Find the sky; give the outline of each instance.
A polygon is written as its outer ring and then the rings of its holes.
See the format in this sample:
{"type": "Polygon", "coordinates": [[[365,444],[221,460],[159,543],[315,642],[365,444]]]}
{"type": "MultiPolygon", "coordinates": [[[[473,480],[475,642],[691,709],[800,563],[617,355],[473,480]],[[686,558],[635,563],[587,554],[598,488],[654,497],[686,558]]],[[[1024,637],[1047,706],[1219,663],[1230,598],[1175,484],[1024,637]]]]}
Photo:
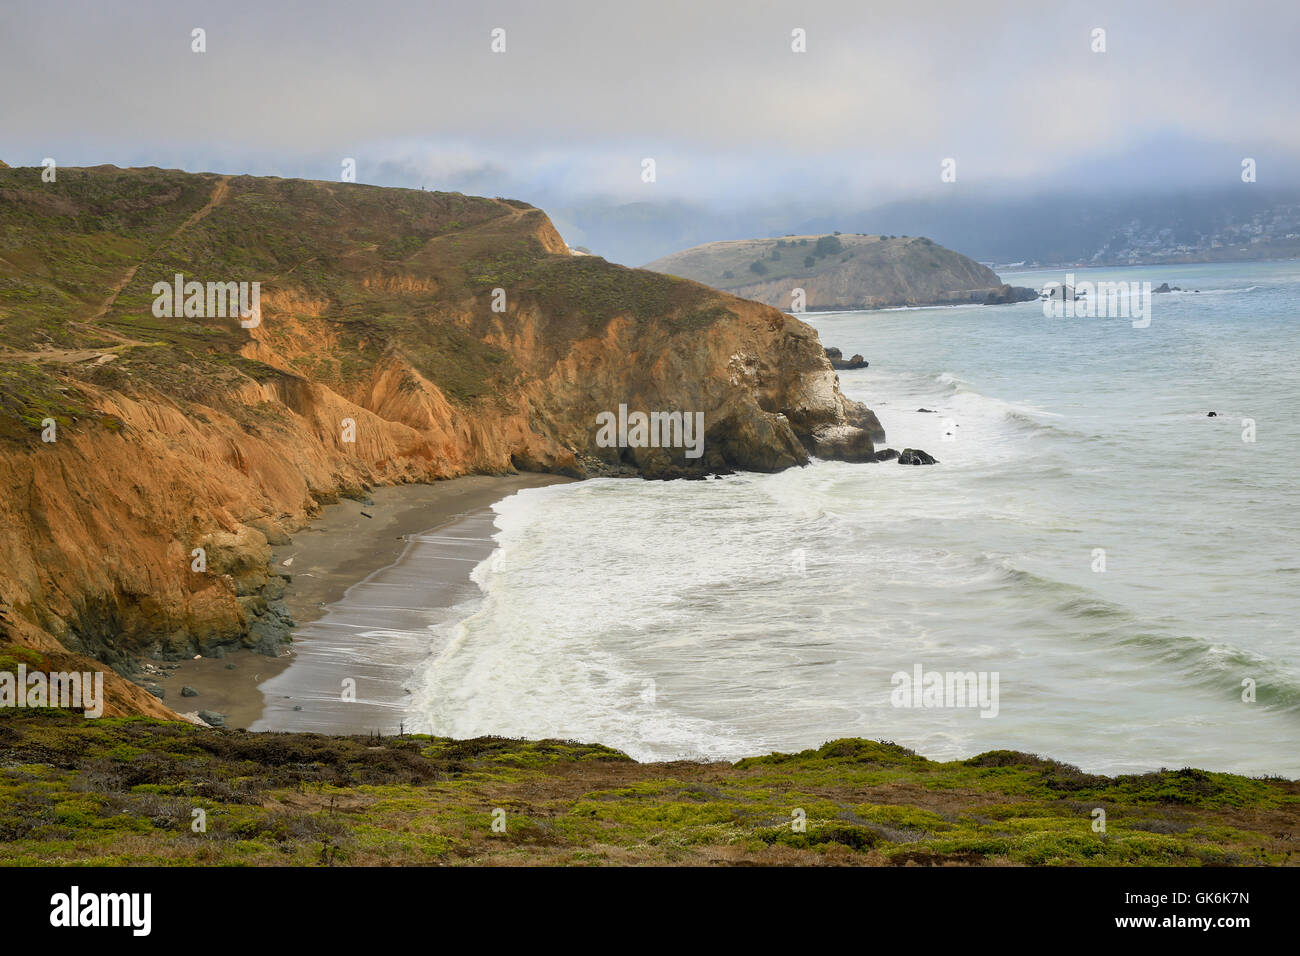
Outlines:
{"type": "Polygon", "coordinates": [[[357,181],[518,197],[542,206],[571,207],[585,202],[697,204],[728,212],[775,206],[873,205],[949,191],[1132,190],[1223,187],[1240,181],[1242,158],[1255,158],[1259,184],[1300,186],[1300,2],[1051,2],[924,0],[882,4],[853,0],[768,0],[469,2],[342,0],[252,2],[0,0],[0,158],[12,165],[112,163],[338,180],[344,158],[355,159],[357,181]],[[945,159],[955,160],[956,182],[940,180],[945,159]],[[193,30],[205,30],[206,52],[193,51],[193,30]],[[795,29],[805,31],[806,53],[792,50],[795,29]],[[493,52],[493,29],[504,30],[505,52],[493,52]],[[654,181],[642,177],[645,159],[655,160],[654,181]],[[1105,30],[1105,52],[1095,52],[1097,29],[1105,30]]]}

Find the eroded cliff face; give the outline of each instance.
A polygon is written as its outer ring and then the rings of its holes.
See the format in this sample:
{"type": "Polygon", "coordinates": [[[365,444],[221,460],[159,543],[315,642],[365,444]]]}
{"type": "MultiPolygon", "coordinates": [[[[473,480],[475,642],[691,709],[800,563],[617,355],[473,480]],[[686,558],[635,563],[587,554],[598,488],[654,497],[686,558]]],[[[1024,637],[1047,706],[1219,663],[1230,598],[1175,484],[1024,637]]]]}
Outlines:
{"type": "MultiPolygon", "coordinates": [[[[96,668],[101,661],[130,676],[140,656],[179,657],[240,645],[276,653],[291,623],[280,601],[285,583],[269,569],[270,544],[296,531],[327,503],[376,485],[525,469],[572,474],[635,473],[650,477],[689,477],[730,469],[776,470],[822,457],[867,461],[883,434],[871,411],[843,397],[814,330],[776,310],[686,281],[570,255],[544,214],[521,203],[371,187],[108,169],[61,171],[58,195],[42,193],[37,170],[0,171],[0,224],[9,226],[0,270],[0,638],[96,668]],[[244,329],[235,316],[154,316],[152,286],[180,272],[190,281],[261,282],[260,322],[244,329]],[[704,443],[698,458],[683,447],[604,447],[596,416],[626,409],[704,416],[704,443]],[[81,257],[68,275],[57,252],[74,234],[81,257]]],[[[109,674],[110,706],[124,712],[168,713],[166,707],[130,682],[109,674]]]]}

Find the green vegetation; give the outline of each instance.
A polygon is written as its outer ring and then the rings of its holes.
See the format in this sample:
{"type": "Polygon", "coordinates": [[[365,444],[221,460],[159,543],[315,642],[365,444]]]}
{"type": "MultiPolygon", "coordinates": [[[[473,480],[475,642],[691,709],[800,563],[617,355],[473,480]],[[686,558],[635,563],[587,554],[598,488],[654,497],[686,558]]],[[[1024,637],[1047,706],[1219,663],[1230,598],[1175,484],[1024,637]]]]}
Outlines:
{"type": "Polygon", "coordinates": [[[0,653],[0,672],[17,673],[20,665],[24,665],[29,672],[48,672],[50,668],[50,663],[48,658],[37,652],[27,648],[7,644],[0,653]]]}
{"type": "Polygon", "coordinates": [[[768,283],[786,279],[806,278],[826,272],[868,247],[866,269],[892,270],[899,253],[891,244],[881,244],[876,237],[844,237],[837,234],[812,237],[735,241],[713,243],[667,257],[647,266],[659,271],[692,279],[717,288],[741,290],[758,282],[768,283]],[[805,248],[801,251],[787,256],[783,250],[805,248]]]}
{"type": "Polygon", "coordinates": [[[814,249],[814,256],[820,258],[838,254],[843,251],[844,247],[837,234],[830,236],[823,236],[817,239],[814,249]]]}
{"type": "Polygon", "coordinates": [[[1152,865],[1282,864],[1296,861],[1300,783],[1185,770],[1108,778],[1025,754],[997,750],[966,761],[934,762],[891,743],[846,738],[800,754],[774,754],[729,764],[639,764],[608,748],[562,741],[454,740],[416,735],[382,738],[218,731],[142,718],[85,720],[77,714],[8,712],[0,717],[0,860],[8,864],[379,864],[430,863],[685,864],[736,863],[1152,865]],[[1096,807],[1106,811],[1106,832],[1091,829],[1096,807]],[[505,833],[492,831],[494,810],[504,810],[505,833]],[[206,832],[193,831],[194,810],[205,811],[206,832]],[[802,831],[792,825],[800,810],[807,822],[802,831]]]}
{"type": "Polygon", "coordinates": [[[44,421],[52,418],[60,428],[69,426],[81,416],[88,415],[90,411],[75,388],[66,385],[34,364],[22,362],[13,364],[0,363],[0,437],[18,438],[38,436],[42,430],[44,421]]]}
{"type": "MultiPolygon", "coordinates": [[[[509,295],[540,306],[553,326],[568,335],[596,334],[605,323],[617,316],[624,316],[638,322],[665,321],[673,325],[703,326],[729,314],[708,289],[670,276],[613,265],[594,257],[565,257],[543,256],[533,260],[525,267],[517,263],[511,271],[493,274],[496,284],[509,290],[509,295]]],[[[475,284],[489,285],[481,274],[473,278],[475,284]]]]}

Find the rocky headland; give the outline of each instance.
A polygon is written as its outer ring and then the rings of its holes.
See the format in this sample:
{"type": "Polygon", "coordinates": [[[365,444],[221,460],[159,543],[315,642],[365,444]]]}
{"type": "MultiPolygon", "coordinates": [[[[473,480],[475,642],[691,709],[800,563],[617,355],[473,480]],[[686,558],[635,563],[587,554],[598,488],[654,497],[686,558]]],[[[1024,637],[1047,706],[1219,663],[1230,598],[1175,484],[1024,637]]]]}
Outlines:
{"type": "Polygon", "coordinates": [[[571,254],[543,212],[522,202],[338,183],[98,167],[60,170],[57,183],[43,183],[38,168],[0,169],[0,643],[32,649],[65,670],[108,666],[108,713],[173,713],[136,683],[141,658],[177,659],[242,647],[276,653],[293,621],[283,602],[285,579],[270,567],[271,551],[334,500],[364,497],[373,486],[525,470],[569,475],[632,474],[663,479],[739,469],[773,471],[821,457],[870,462],[884,433],[871,410],[845,398],[814,329],[778,310],[689,281],[571,254]],[[677,447],[603,447],[596,440],[595,416],[620,408],[704,414],[705,442],[698,458],[677,447]],[[157,287],[178,277],[202,283],[261,283],[258,314],[213,314],[202,302],[160,318],[157,287]]]}
{"type": "Polygon", "coordinates": [[[1003,304],[1037,299],[1037,290],[1006,285],[992,270],[925,237],[837,234],[709,242],[650,262],[645,268],[702,282],[711,287],[794,312],[970,304],[1003,304]],[[802,290],[802,300],[797,299],[795,290],[802,290]]]}

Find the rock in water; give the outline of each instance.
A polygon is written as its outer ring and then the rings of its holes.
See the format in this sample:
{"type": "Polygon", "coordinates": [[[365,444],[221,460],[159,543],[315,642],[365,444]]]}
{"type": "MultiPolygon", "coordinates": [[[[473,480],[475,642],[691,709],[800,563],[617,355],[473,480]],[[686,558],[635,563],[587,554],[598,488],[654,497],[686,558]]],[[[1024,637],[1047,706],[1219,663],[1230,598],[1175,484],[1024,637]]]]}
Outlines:
{"type": "Polygon", "coordinates": [[[869,364],[862,355],[856,354],[847,360],[843,359],[841,350],[835,347],[829,347],[824,350],[833,368],[837,370],[849,370],[867,367],[869,364]]]}
{"type": "Polygon", "coordinates": [[[938,460],[923,450],[907,448],[903,450],[898,457],[898,463],[904,465],[928,465],[937,464],[938,460]]]}
{"type": "Polygon", "coordinates": [[[1211,411],[1207,413],[1207,417],[1218,417],[1218,413],[1214,411],[1211,411]]]}
{"type": "Polygon", "coordinates": [[[876,452],[875,456],[875,460],[879,462],[887,461],[895,459],[899,457],[899,453],[896,449],[886,448],[876,452]]]}
{"type": "Polygon", "coordinates": [[[999,287],[989,291],[985,298],[985,304],[1010,304],[1037,299],[1039,295],[1037,290],[1025,287],[1015,287],[1008,284],[1004,284],[999,287]]]}

